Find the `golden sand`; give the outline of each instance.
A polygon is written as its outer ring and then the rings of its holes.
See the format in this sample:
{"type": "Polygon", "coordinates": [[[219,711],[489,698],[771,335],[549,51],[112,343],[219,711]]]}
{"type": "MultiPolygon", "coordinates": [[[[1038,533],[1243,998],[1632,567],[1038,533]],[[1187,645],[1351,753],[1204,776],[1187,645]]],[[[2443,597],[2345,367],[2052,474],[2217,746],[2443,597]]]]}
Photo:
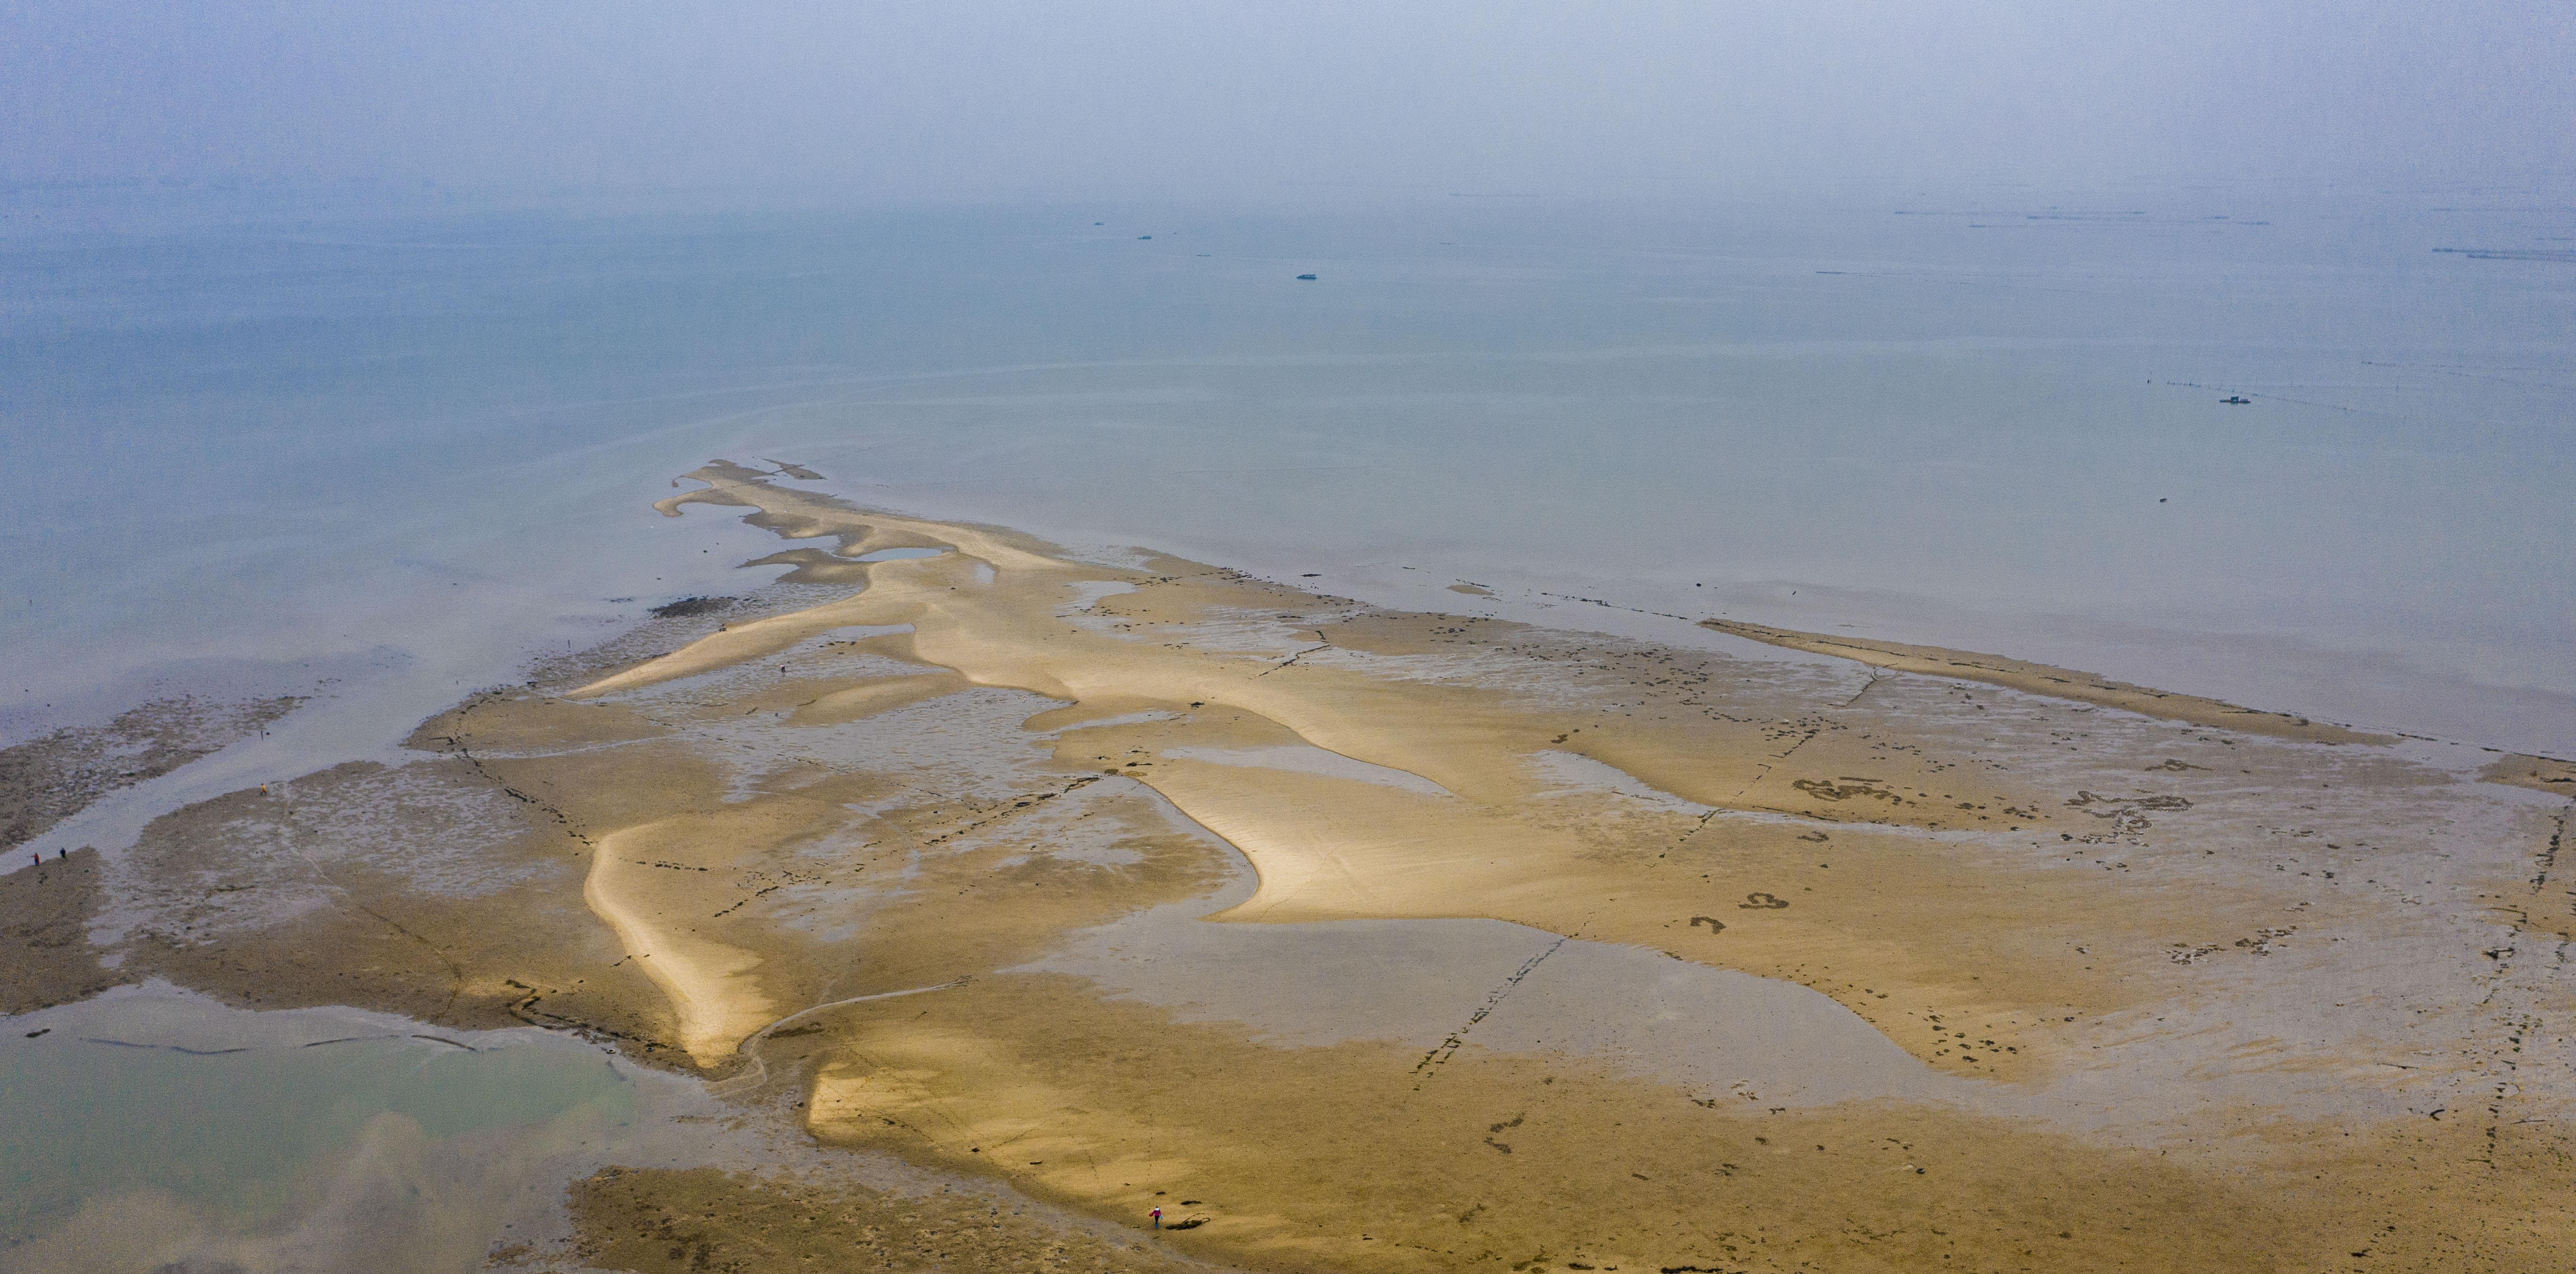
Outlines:
{"type": "MultiPolygon", "coordinates": [[[[662,512],[716,505],[809,546],[778,555],[795,600],[651,629],[662,648],[472,700],[422,727],[411,766],[347,767],[298,781],[295,805],[242,793],[164,819],[108,884],[127,965],[259,1003],[361,1002],[451,1021],[524,1020],[583,1030],[793,1115],[825,1144],[874,1147],[1134,1226],[1151,1206],[1193,1226],[1151,1239],[1172,1252],[1269,1269],[2557,1269],[2576,1240],[2567,1031],[2576,1002],[2555,955],[2576,914],[2555,864],[2565,805],[2417,761],[2377,736],[1977,655],[1727,628],[1858,661],[1828,668],[1450,616],[1390,612],[1167,556],[1095,562],[1010,532],[864,511],[719,463],[662,512]],[[1403,974],[1464,989],[1476,1012],[1299,1044],[1293,1026],[1192,1010],[1192,968],[1150,968],[1123,990],[1042,963],[1092,928],[1227,889],[1243,862],[1256,874],[1219,926],[1491,920],[1655,956],[1677,985],[1726,969],[1804,987],[1801,1011],[1876,1028],[1922,1078],[1815,1104],[1706,1081],[1644,1030],[1594,1022],[1558,966],[1454,967],[1426,927],[1403,974]],[[937,556],[855,562],[887,547],[939,548],[937,556]]],[[[781,1205],[712,1181],[658,1186],[746,1217],[781,1205]]],[[[1693,1023],[1751,1048],[1803,1048],[1781,1023],[1693,1023]]]]}
{"type": "Polygon", "coordinates": [[[2576,800],[2576,762],[2518,754],[2506,754],[2483,771],[2480,777],[2487,781],[2513,785],[2576,800]]]}

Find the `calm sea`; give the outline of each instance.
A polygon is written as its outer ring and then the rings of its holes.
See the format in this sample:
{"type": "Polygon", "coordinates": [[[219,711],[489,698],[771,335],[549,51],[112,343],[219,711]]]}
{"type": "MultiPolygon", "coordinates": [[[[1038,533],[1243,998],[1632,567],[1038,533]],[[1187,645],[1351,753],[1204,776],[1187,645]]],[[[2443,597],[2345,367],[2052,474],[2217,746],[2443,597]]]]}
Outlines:
{"type": "Polygon", "coordinates": [[[0,744],[171,688],[325,690],[284,751],[248,752],[209,782],[381,747],[466,688],[507,679],[531,651],[594,639],[658,599],[745,587],[734,564],[776,543],[723,517],[653,515],[671,477],[715,456],[801,461],[862,502],[1016,526],[1076,544],[1149,544],[1392,603],[1475,605],[1446,584],[1485,583],[1512,615],[1708,643],[1684,623],[1551,597],[1998,651],[2258,705],[2480,744],[2576,755],[2576,219],[2567,192],[2208,188],[2064,193],[2007,188],[1683,207],[1453,197],[1304,212],[1099,206],[825,212],[361,210],[316,202],[8,194],[0,227],[0,446],[12,481],[0,549],[0,744]]]}

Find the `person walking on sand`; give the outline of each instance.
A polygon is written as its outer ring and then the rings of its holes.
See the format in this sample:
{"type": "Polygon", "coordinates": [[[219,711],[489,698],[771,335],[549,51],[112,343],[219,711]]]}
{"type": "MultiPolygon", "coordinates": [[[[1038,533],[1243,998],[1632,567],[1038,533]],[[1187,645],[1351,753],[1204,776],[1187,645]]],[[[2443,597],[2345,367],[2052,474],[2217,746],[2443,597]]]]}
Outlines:
{"type": "Polygon", "coordinates": [[[1158,1231],[1161,1227],[1160,1222],[1162,1215],[1162,1209],[1158,1206],[1152,1209],[1150,1214],[1152,1221],[1153,1228],[1158,1231]]]}

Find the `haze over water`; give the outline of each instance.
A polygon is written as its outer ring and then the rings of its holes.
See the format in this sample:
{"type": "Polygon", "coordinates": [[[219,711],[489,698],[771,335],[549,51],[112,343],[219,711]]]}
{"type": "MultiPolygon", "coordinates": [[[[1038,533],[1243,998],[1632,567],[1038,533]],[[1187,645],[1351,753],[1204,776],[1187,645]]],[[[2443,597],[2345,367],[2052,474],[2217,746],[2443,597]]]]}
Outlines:
{"type": "Polygon", "coordinates": [[[2551,193],[1987,188],[1921,196],[1688,206],[1434,197],[1382,212],[1101,206],[776,214],[348,214],[252,200],[232,217],[175,221],[24,197],[9,222],[0,357],[10,449],[27,480],[8,522],[0,645],[19,718],[182,659],[339,659],[350,667],[439,669],[441,692],[508,676],[511,657],[688,589],[722,589],[760,536],[651,515],[661,480],[712,456],[779,456],[820,468],[850,498],[1092,543],[1140,543],[1348,587],[1468,579],[1676,612],[1997,651],[2268,707],[2544,753],[2576,750],[2574,374],[2566,364],[2576,220],[2551,193]]]}
{"type": "Polygon", "coordinates": [[[1471,579],[1528,601],[1551,591],[1655,610],[1994,651],[2261,706],[2523,750],[2576,752],[2576,461],[2571,334],[2576,220],[2557,191],[2233,187],[2055,192],[2004,186],[1726,205],[1432,196],[1356,212],[1094,205],[799,213],[355,212],[247,196],[218,217],[22,191],[0,242],[0,408],[22,483],[0,545],[0,649],[13,733],[130,703],[137,680],[178,661],[322,661],[331,676],[411,678],[419,713],[667,596],[745,586],[730,569],[769,537],[648,510],[667,477],[717,455],[805,462],[850,498],[938,517],[985,519],[1076,543],[1138,543],[1420,605],[1403,586],[1471,579]]]}

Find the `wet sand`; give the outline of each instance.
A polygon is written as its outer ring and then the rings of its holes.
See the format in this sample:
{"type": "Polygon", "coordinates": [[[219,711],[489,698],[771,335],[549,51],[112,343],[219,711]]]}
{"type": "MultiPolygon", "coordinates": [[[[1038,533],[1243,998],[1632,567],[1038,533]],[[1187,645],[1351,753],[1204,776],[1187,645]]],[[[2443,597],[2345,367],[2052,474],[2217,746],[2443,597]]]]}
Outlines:
{"type": "Polygon", "coordinates": [[[108,794],[177,770],[269,725],[299,704],[292,696],[231,702],[177,696],[140,705],[101,725],[64,727],[0,751],[0,864],[15,868],[4,852],[23,844],[108,794]]]}
{"type": "MultiPolygon", "coordinates": [[[[1106,1219],[1171,1253],[1267,1269],[2198,1269],[2549,1269],[2576,1241],[2567,1138],[2570,991],[2559,960],[2576,918],[2556,862],[2571,804],[2540,785],[2484,784],[2428,746],[1950,652],[1891,647],[1825,666],[1370,606],[1151,552],[1080,557],[1007,531],[867,512],[721,462],[658,507],[673,517],[712,505],[794,541],[780,584],[538,668],[531,684],[478,695],[420,727],[407,763],[348,765],[176,811],[98,867],[95,896],[25,904],[26,874],[0,883],[0,905],[38,928],[80,909],[113,977],[163,976],[246,1005],[356,1004],[464,1026],[547,1025],[709,1084],[747,1116],[1106,1219]],[[1189,1229],[1143,1231],[1151,1206],[1189,1229]]],[[[779,1197],[728,1178],[596,1177],[574,1193],[590,1258],[664,1269],[674,1246],[786,1260],[779,1197]]],[[[893,1237],[884,1257],[970,1268],[893,1237]]]]}
{"type": "Polygon", "coordinates": [[[2479,776],[2487,781],[2514,785],[2576,800],[2576,762],[2518,754],[2505,754],[2485,769],[2479,776]]]}
{"type": "Polygon", "coordinates": [[[1226,890],[1189,902],[1165,904],[1071,936],[1062,950],[1010,973],[1072,973],[1125,1000],[1166,1007],[1178,1021],[1239,1023],[1258,1042],[1288,1046],[1328,1045],[1357,1040],[1394,1042],[1418,1054],[1426,1073],[1471,1043],[1480,1051],[1553,1055],[1611,1068],[1752,1107],[1805,1108],[1870,1097],[1971,1100],[1982,1086],[1938,1075],[1831,998],[1790,982],[1715,968],[1646,948],[1586,941],[1493,920],[1355,920],[1253,925],[1202,924],[1205,916],[1241,904],[1257,884],[1248,871],[1226,890]]]}
{"type": "Polygon", "coordinates": [[[1119,1274],[1167,1274],[1209,1268],[1133,1238],[1123,1241],[1030,1218],[1026,1204],[958,1190],[903,1194],[844,1183],[780,1180],[710,1168],[643,1170],[612,1168],[577,1182],[571,1190],[573,1216],[584,1237],[573,1253],[584,1266],[649,1274],[690,1274],[704,1270],[789,1270],[814,1269],[1104,1271],[1119,1274]]]}
{"type": "Polygon", "coordinates": [[[0,949],[8,953],[0,963],[0,1015],[17,1015],[86,998],[126,980],[102,966],[99,953],[89,941],[88,922],[103,904],[102,857],[96,849],[85,850],[0,878],[0,949]]]}
{"type": "Polygon", "coordinates": [[[1872,667],[1974,681],[2194,724],[2218,726],[2235,732],[2327,743],[2391,744],[2396,739],[2289,714],[2247,708],[2217,700],[2139,686],[2073,670],[1975,652],[1779,629],[1736,621],[1704,619],[1702,627],[1775,646],[1851,659],[1872,667]]]}

